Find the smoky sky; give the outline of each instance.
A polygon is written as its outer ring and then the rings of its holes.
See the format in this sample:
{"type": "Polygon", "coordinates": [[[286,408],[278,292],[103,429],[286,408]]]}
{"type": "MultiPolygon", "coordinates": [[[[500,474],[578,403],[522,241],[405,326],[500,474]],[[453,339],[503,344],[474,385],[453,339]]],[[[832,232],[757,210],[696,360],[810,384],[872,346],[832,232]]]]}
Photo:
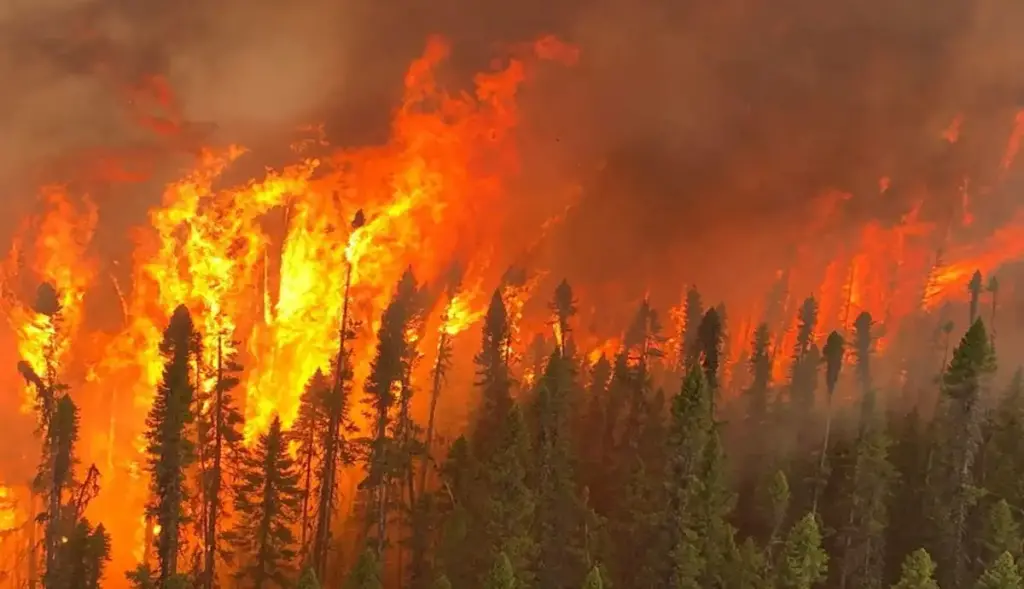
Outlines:
{"type": "MultiPolygon", "coordinates": [[[[8,188],[7,205],[22,206],[30,184],[46,174],[48,162],[97,146],[127,146],[154,141],[126,116],[119,88],[150,73],[166,77],[180,100],[186,119],[214,128],[209,140],[239,140],[256,147],[279,143],[281,134],[304,122],[325,121],[331,141],[339,146],[383,141],[407,64],[420,53],[429,34],[448,36],[454,49],[446,80],[465,84],[507,46],[551,32],[581,47],[581,60],[575,67],[546,69],[522,92],[525,173],[578,182],[584,196],[561,225],[552,261],[594,281],[640,248],[651,253],[630,266],[640,280],[665,264],[718,277],[728,260],[785,252],[785,236],[807,218],[811,198],[830,188],[855,193],[845,212],[852,222],[866,218],[897,219],[924,185],[936,217],[950,207],[959,175],[992,177],[1017,108],[1024,102],[1023,5],[1013,0],[522,0],[497,2],[492,0],[292,0],[210,0],[186,3],[167,0],[13,0],[0,5],[0,120],[0,174],[8,188]],[[951,148],[940,135],[959,112],[964,118],[961,142],[951,148]],[[717,243],[723,260],[716,268],[694,268],[697,255],[717,243]],[[879,177],[891,177],[893,189],[884,200],[876,195],[879,177]]],[[[137,215],[156,200],[152,187],[131,197],[137,215]]]]}

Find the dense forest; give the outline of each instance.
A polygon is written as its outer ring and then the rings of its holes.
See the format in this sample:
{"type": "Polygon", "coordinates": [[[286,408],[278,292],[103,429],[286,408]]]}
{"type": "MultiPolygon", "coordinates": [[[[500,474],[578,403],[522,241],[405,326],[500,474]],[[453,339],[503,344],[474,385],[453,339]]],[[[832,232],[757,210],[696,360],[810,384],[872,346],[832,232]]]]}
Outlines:
{"type": "MultiPolygon", "coordinates": [[[[462,436],[447,441],[436,432],[435,411],[453,352],[443,333],[434,356],[419,352],[417,334],[429,306],[411,270],[403,276],[382,315],[368,378],[356,388],[349,359],[356,328],[346,299],[333,371],[316,374],[303,394],[299,418],[289,430],[277,419],[252,443],[244,443],[237,345],[200,331],[185,306],[173,312],[162,338],[163,375],[147,420],[146,470],[151,490],[146,557],[128,579],[138,589],[188,587],[482,589],[615,589],[1008,588],[1024,586],[1020,505],[1024,504],[1024,379],[1014,367],[995,366],[996,283],[976,273],[966,288],[970,298],[960,331],[952,321],[936,326],[929,374],[902,374],[928,393],[910,400],[876,376],[878,328],[868,312],[853,318],[846,333],[817,331],[819,305],[812,296],[800,305],[794,348],[777,350],[768,324],[758,326],[743,358],[744,390],[727,396],[721,389],[726,309],[706,304],[695,287],[686,296],[682,332],[669,335],[649,302],[640,305],[616,355],[593,360],[573,338],[577,301],[569,284],[562,281],[550,299],[552,338],[536,338],[536,377],[517,378],[512,328],[502,289],[496,290],[480,327],[470,421],[462,436]],[[342,472],[360,472],[351,513],[339,514],[342,472]],[[410,410],[413,394],[429,396],[430,418],[419,424],[410,410]],[[413,366],[426,358],[432,363],[430,383],[412,383],[413,366]],[[788,357],[786,379],[775,378],[774,364],[788,357]],[[214,340],[216,354],[199,353],[214,340]],[[853,394],[837,394],[841,381],[853,394]]],[[[55,369],[39,375],[22,362],[21,371],[36,391],[42,452],[34,492],[43,499],[30,581],[47,589],[84,589],[102,587],[111,542],[102,524],[85,519],[86,506],[99,490],[97,471],[76,464],[78,409],[55,369]]],[[[35,310],[59,324],[59,294],[46,283],[38,291],[35,310]]]]}

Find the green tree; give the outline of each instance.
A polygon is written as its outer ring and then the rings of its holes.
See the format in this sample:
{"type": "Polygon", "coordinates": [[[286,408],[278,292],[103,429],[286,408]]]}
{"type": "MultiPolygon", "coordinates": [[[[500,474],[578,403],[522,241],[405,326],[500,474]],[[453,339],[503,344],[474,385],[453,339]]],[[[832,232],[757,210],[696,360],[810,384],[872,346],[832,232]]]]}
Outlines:
{"type": "Polygon", "coordinates": [[[513,566],[507,556],[503,553],[499,553],[482,586],[485,589],[515,589],[522,586],[517,579],[513,566]]]}
{"type": "Polygon", "coordinates": [[[593,566],[587,574],[582,585],[582,589],[604,589],[604,582],[600,568],[597,566],[593,566]]]}
{"type": "Polygon", "coordinates": [[[948,578],[941,584],[952,587],[961,586],[967,577],[969,562],[965,535],[967,528],[969,511],[978,493],[974,486],[976,460],[980,443],[983,414],[982,405],[995,364],[985,326],[979,319],[966,333],[957,347],[942,380],[944,414],[937,417],[936,459],[934,483],[934,518],[943,550],[941,573],[948,578]]]}
{"type": "Polygon", "coordinates": [[[500,555],[507,561],[516,579],[525,586],[533,584],[532,567],[537,555],[537,546],[531,533],[536,515],[536,499],[530,487],[528,477],[529,459],[531,451],[528,432],[519,406],[513,403],[498,431],[497,447],[493,453],[482,460],[481,475],[484,483],[483,502],[480,518],[477,523],[483,533],[482,543],[474,549],[494,560],[500,555]]]}
{"type": "Polygon", "coordinates": [[[159,527],[156,543],[158,564],[157,583],[164,588],[178,572],[178,557],[180,546],[180,536],[185,518],[183,510],[185,491],[186,469],[194,462],[194,444],[186,434],[186,428],[192,424],[194,416],[191,410],[194,392],[191,366],[194,331],[191,316],[184,306],[179,306],[172,315],[160,347],[165,362],[162,378],[146,421],[146,432],[148,463],[153,500],[146,511],[159,527]]]}
{"type": "Polygon", "coordinates": [[[1009,504],[1004,499],[996,502],[990,507],[981,538],[981,553],[982,561],[987,564],[994,562],[1004,552],[1009,553],[1016,558],[1021,557],[1021,533],[1020,526],[1015,520],[1009,504]]]}
{"type": "MultiPolygon", "coordinates": [[[[302,554],[307,556],[311,550],[316,526],[316,507],[313,502],[320,495],[323,473],[324,446],[330,434],[330,418],[327,404],[332,384],[319,369],[307,384],[300,399],[298,415],[291,429],[286,433],[289,443],[294,444],[296,461],[300,470],[302,497],[301,514],[299,528],[299,541],[302,554]]],[[[315,567],[309,567],[315,578],[316,572],[315,567]]]]}
{"type": "Polygon", "coordinates": [[[1024,584],[1024,580],[1013,557],[1010,553],[1003,553],[983,573],[975,585],[976,589],[1018,589],[1024,584]]]}
{"type": "Polygon", "coordinates": [[[415,308],[418,289],[415,279],[410,271],[406,271],[397,285],[395,293],[382,316],[375,353],[365,385],[365,403],[370,429],[367,452],[367,478],[359,486],[370,494],[369,521],[378,553],[382,555],[387,543],[386,535],[389,514],[395,494],[393,488],[397,475],[401,473],[411,460],[402,456],[404,437],[406,397],[409,393],[412,356],[407,331],[416,314],[415,308]]]}
{"type": "Polygon", "coordinates": [[[349,574],[344,585],[344,589],[383,589],[383,584],[381,578],[380,566],[376,556],[376,551],[368,547],[363,551],[355,565],[349,574]]]}
{"type": "Polygon", "coordinates": [[[484,320],[481,349],[474,359],[476,367],[476,383],[481,395],[473,436],[474,450],[477,455],[483,456],[492,446],[490,437],[504,420],[512,403],[511,392],[511,378],[509,370],[509,346],[511,335],[509,320],[500,290],[496,290],[493,295],[484,320]]]}
{"type": "Polygon", "coordinates": [[[294,580],[293,571],[297,540],[292,530],[300,518],[301,498],[298,467],[289,453],[279,418],[275,417],[266,433],[261,434],[253,449],[243,456],[238,480],[234,489],[234,505],[238,520],[228,538],[240,560],[240,565],[235,574],[237,580],[254,589],[263,589],[267,587],[289,587],[294,580]]]}
{"type": "Polygon", "coordinates": [[[934,578],[936,566],[928,552],[923,549],[918,549],[912,553],[904,560],[899,581],[890,589],[940,589],[934,578]]]}
{"type": "Polygon", "coordinates": [[[763,323],[756,328],[751,344],[752,350],[749,362],[749,368],[752,380],[746,394],[748,401],[748,419],[753,428],[764,428],[767,424],[768,406],[772,372],[772,362],[771,335],[767,324],[763,323]]]}
{"type": "Polygon", "coordinates": [[[539,384],[533,408],[533,421],[536,425],[532,447],[535,458],[531,468],[535,502],[534,536],[537,547],[535,586],[539,589],[555,589],[572,586],[585,572],[582,546],[583,508],[576,493],[572,461],[570,456],[568,423],[569,413],[569,392],[572,386],[572,369],[568,362],[556,352],[549,358],[545,372],[539,384]]]}
{"type": "Polygon", "coordinates": [[[309,566],[302,569],[297,585],[297,589],[320,589],[320,585],[314,570],[309,566]]]}
{"type": "Polygon", "coordinates": [[[781,560],[778,569],[778,585],[784,589],[808,589],[825,580],[827,574],[829,557],[823,548],[820,528],[815,514],[807,514],[793,526],[786,540],[781,560]]]}

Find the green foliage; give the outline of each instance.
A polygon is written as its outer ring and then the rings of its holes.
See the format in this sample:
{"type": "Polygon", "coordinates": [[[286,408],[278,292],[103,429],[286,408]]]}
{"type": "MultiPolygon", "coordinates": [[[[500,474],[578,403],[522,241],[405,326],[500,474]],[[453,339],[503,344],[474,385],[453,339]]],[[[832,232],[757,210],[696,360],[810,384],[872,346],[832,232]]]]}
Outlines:
{"type": "Polygon", "coordinates": [[[909,555],[902,564],[901,576],[898,582],[891,589],[940,589],[934,578],[936,566],[928,552],[923,549],[918,549],[909,555]]]}
{"type": "Polygon", "coordinates": [[[297,589],[320,589],[320,584],[312,567],[303,567],[303,569],[297,584],[297,589]]]}
{"type": "Polygon", "coordinates": [[[975,585],[975,589],[1018,589],[1024,584],[1024,580],[1012,555],[1007,552],[1003,552],[983,573],[975,585]]]}
{"type": "Polygon", "coordinates": [[[825,580],[827,574],[829,558],[822,545],[822,537],[818,521],[814,514],[807,514],[793,526],[785,542],[778,570],[778,586],[784,589],[808,589],[825,580]]]}
{"type": "Polygon", "coordinates": [[[344,589],[383,589],[380,567],[375,552],[367,547],[362,553],[360,557],[351,571],[344,585],[344,589]]]}
{"type": "Polygon", "coordinates": [[[515,589],[522,586],[517,579],[513,566],[508,557],[503,552],[498,554],[482,586],[482,589],[515,589]]]}

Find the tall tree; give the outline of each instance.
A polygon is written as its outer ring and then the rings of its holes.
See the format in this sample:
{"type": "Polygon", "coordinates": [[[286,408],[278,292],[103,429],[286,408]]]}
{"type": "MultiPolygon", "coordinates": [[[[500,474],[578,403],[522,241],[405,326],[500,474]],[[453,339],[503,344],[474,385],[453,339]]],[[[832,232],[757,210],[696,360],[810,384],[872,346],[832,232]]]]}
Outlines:
{"type": "Polygon", "coordinates": [[[535,585],[538,589],[558,589],[573,585],[585,572],[582,546],[583,510],[576,492],[572,461],[570,456],[569,413],[569,392],[572,386],[572,368],[569,361],[555,352],[549,359],[538,389],[533,407],[535,430],[533,449],[535,458],[531,477],[536,499],[534,533],[538,548],[535,585]]]}
{"type": "Polygon", "coordinates": [[[279,417],[275,417],[266,433],[261,434],[254,448],[243,456],[239,477],[234,490],[234,506],[239,518],[228,538],[240,560],[240,565],[235,575],[237,581],[252,589],[281,588],[290,587],[293,582],[297,540],[293,532],[294,526],[299,520],[301,506],[300,471],[289,453],[279,417]]]}
{"type": "Polygon", "coordinates": [[[723,336],[723,324],[718,309],[712,308],[706,312],[699,325],[697,338],[701,364],[707,385],[712,392],[717,391],[719,386],[719,375],[721,360],[721,352],[723,336]]]}
{"type": "Polygon", "coordinates": [[[763,428],[766,424],[772,372],[772,362],[771,335],[767,324],[763,323],[756,328],[751,344],[752,350],[749,362],[749,368],[751,376],[751,383],[746,392],[748,400],[748,418],[755,429],[763,428]]]}
{"type": "Polygon", "coordinates": [[[861,420],[861,426],[865,427],[873,418],[875,407],[875,395],[872,382],[871,359],[874,347],[874,336],[872,332],[873,321],[871,315],[866,312],[861,312],[854,322],[854,352],[856,360],[856,370],[857,380],[860,386],[862,411],[861,420]]]}
{"type": "Polygon", "coordinates": [[[808,297],[801,306],[798,316],[798,322],[796,342],[793,352],[790,388],[790,398],[798,423],[803,424],[807,422],[802,418],[813,408],[818,376],[819,353],[814,343],[814,335],[817,324],[819,307],[817,301],[812,297],[808,297]]]}
{"type": "MultiPolygon", "coordinates": [[[[331,383],[321,370],[317,370],[307,384],[300,399],[298,415],[290,431],[286,434],[290,443],[294,445],[296,462],[300,470],[300,479],[302,495],[302,503],[299,528],[301,552],[304,558],[313,562],[312,545],[316,528],[316,506],[313,502],[320,496],[324,473],[324,451],[330,435],[331,420],[329,414],[328,401],[331,390],[331,383]]],[[[315,564],[308,569],[316,577],[315,564]]],[[[335,443],[343,441],[335,439],[335,443]]]]}
{"type": "Polygon", "coordinates": [[[786,540],[778,572],[778,587],[785,589],[810,589],[826,578],[829,558],[822,546],[822,537],[818,521],[814,514],[807,514],[793,526],[786,540]]]}
{"type": "Polygon", "coordinates": [[[399,282],[394,295],[382,316],[375,353],[365,385],[366,413],[370,426],[370,435],[367,457],[367,477],[360,486],[370,493],[370,524],[378,554],[382,555],[387,543],[386,534],[390,509],[395,498],[393,487],[405,463],[401,455],[400,441],[396,434],[396,426],[403,427],[401,412],[408,391],[410,370],[410,343],[407,337],[407,330],[413,318],[417,286],[411,271],[406,271],[399,282]]]}
{"type": "Polygon", "coordinates": [[[974,324],[978,317],[981,294],[983,290],[983,278],[980,271],[975,271],[967,287],[970,298],[970,306],[969,323],[974,324]]]}
{"type": "MultiPolygon", "coordinates": [[[[338,350],[333,364],[334,374],[333,383],[325,403],[327,418],[326,435],[322,443],[322,455],[318,480],[319,486],[311,560],[317,577],[326,581],[328,554],[331,542],[331,526],[335,508],[337,489],[337,472],[340,466],[349,460],[349,450],[346,438],[350,430],[349,417],[352,373],[349,344],[354,337],[357,324],[351,317],[351,289],[355,262],[346,253],[345,282],[338,336],[338,350]]],[[[350,241],[365,224],[366,217],[360,208],[354,215],[350,225],[350,241]]]]}
{"type": "Polygon", "coordinates": [[[162,378],[146,422],[146,432],[148,463],[153,500],[146,511],[159,527],[156,541],[158,566],[157,581],[161,587],[167,586],[178,573],[178,556],[181,543],[180,538],[184,522],[185,472],[194,460],[194,445],[185,432],[194,420],[192,406],[194,390],[190,371],[194,333],[191,316],[185,307],[179,306],[172,315],[160,347],[165,362],[162,378]]]}
{"type": "Polygon", "coordinates": [[[344,589],[383,589],[383,584],[381,578],[380,566],[376,555],[376,551],[372,548],[368,547],[361,554],[358,560],[349,575],[344,585],[344,589]]]}
{"type": "Polygon", "coordinates": [[[481,396],[474,429],[473,441],[475,453],[483,457],[492,446],[493,433],[505,418],[511,405],[511,379],[509,371],[508,345],[511,336],[509,320],[500,290],[496,290],[493,295],[485,317],[482,334],[482,344],[479,352],[474,359],[476,367],[476,386],[480,389],[481,396]]]}
{"type": "Polygon", "coordinates": [[[933,484],[937,495],[935,519],[944,550],[940,570],[947,578],[943,584],[953,587],[960,586],[965,582],[969,563],[965,537],[970,507],[974,501],[975,461],[981,439],[981,429],[983,413],[982,400],[988,387],[989,377],[996,367],[986,330],[979,319],[969,329],[955,350],[942,381],[945,415],[939,416],[941,420],[938,459],[938,477],[933,484]]]}
{"type": "MultiPolygon", "coordinates": [[[[474,522],[483,533],[482,544],[475,548],[489,559],[496,559],[502,556],[509,561],[514,577],[526,587],[533,582],[533,567],[537,554],[537,545],[531,532],[536,516],[536,499],[529,484],[530,444],[529,435],[521,410],[517,404],[513,404],[506,413],[505,418],[498,428],[495,450],[481,461],[481,474],[485,488],[483,492],[483,507],[478,521],[474,522]]],[[[486,583],[485,578],[479,578],[476,583],[486,583]]]]}
{"type": "Polygon", "coordinates": [[[1024,583],[1024,576],[1022,576],[1012,556],[1008,553],[1003,553],[983,573],[975,585],[976,589],[1019,589],[1024,583]]]}
{"type": "Polygon", "coordinates": [[[823,351],[826,365],[826,393],[827,391],[825,429],[820,453],[817,477],[817,482],[815,486],[812,507],[812,511],[817,511],[818,499],[824,485],[827,481],[827,460],[831,439],[832,419],[833,407],[832,402],[842,367],[845,353],[845,343],[841,335],[834,331],[828,337],[823,351]]]}
{"type": "Polygon", "coordinates": [[[198,417],[198,441],[201,472],[202,528],[201,535],[204,554],[202,584],[205,589],[213,589],[216,582],[216,567],[218,556],[223,557],[227,554],[218,545],[223,514],[222,489],[227,479],[227,467],[237,460],[243,437],[242,433],[243,419],[232,393],[239,383],[239,375],[242,369],[236,360],[237,342],[224,342],[224,335],[218,334],[215,341],[216,349],[213,365],[210,369],[213,384],[209,391],[200,391],[196,413],[198,417]]]}
{"type": "Polygon", "coordinates": [[[698,341],[699,326],[704,316],[703,302],[700,293],[695,286],[691,286],[687,291],[684,303],[684,324],[681,342],[680,356],[684,373],[699,361],[700,353],[698,341]]]}

